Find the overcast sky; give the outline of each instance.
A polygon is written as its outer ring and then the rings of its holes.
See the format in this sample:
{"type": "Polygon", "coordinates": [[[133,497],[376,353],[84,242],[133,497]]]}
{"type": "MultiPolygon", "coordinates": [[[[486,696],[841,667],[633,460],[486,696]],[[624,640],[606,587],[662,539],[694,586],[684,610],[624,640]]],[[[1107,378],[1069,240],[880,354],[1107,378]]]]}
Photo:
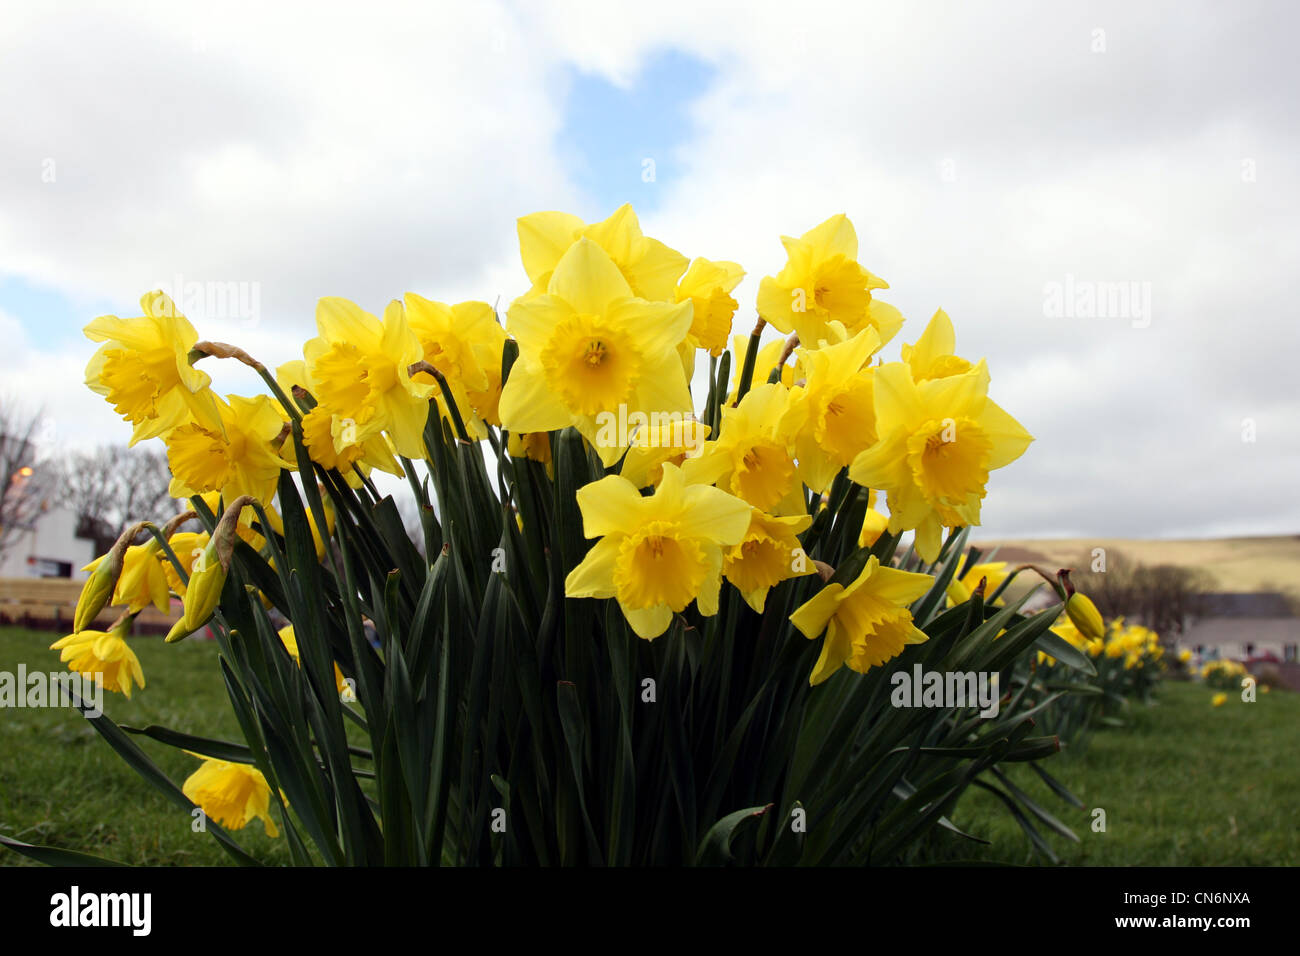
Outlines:
{"type": "MultiPolygon", "coordinates": [[[[892,285],[881,297],[909,319],[887,359],[942,306],[955,321],[960,355],[989,358],[992,395],[1038,438],[1022,459],[991,477],[984,536],[1197,536],[1300,533],[1300,415],[1296,313],[1300,172],[1294,3],[746,3],[644,3],[306,4],[23,4],[3,0],[0,34],[0,392],[44,408],[60,446],[127,440],[130,429],[81,383],[93,346],[79,330],[97,314],[137,315],[142,292],[179,283],[238,284],[248,308],[189,312],[204,337],[238,343],[270,365],[301,355],[320,295],[347,295],[373,312],[408,290],[443,301],[511,299],[526,289],[514,229],[516,216],[550,208],[596,220],[632,200],[647,232],[688,255],[736,260],[747,268],[736,330],[751,328],[757,280],[782,268],[781,234],[796,235],[844,211],[858,228],[862,263],[892,285]]],[[[224,391],[256,391],[254,377],[223,368],[215,384],[224,391]]]]}

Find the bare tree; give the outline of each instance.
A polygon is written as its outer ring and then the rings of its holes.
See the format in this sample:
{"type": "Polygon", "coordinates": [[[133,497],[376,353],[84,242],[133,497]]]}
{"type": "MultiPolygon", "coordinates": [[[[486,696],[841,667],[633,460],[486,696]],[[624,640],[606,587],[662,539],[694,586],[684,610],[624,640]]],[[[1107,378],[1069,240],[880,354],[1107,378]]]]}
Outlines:
{"type": "Polygon", "coordinates": [[[78,535],[94,541],[97,553],[103,553],[129,524],[136,521],[166,519],[175,511],[168,489],[170,477],[166,455],[161,451],[141,447],[129,448],[119,445],[106,445],[93,450],[69,453],[61,464],[59,480],[61,502],[78,516],[78,535]]]}
{"type": "Polygon", "coordinates": [[[46,421],[41,410],[30,411],[11,398],[0,396],[0,479],[3,483],[0,487],[0,557],[13,545],[24,532],[30,529],[47,504],[54,485],[50,473],[41,460],[42,444],[46,421]]]}
{"type": "Polygon", "coordinates": [[[1161,634],[1170,636],[1183,633],[1189,620],[1199,615],[1203,594],[1208,590],[1209,578],[1199,569],[1165,565],[1146,566],[1121,553],[1110,551],[1104,572],[1089,571],[1091,558],[1086,556],[1073,576],[1074,585],[1091,598],[1105,618],[1124,616],[1134,618],[1161,634]]]}

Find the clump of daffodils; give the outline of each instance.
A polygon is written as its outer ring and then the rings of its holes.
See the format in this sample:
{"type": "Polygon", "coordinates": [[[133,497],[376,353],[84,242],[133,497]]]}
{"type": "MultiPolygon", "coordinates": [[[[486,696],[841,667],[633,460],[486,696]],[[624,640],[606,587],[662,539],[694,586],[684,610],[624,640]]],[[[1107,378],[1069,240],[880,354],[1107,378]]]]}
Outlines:
{"type": "MultiPolygon", "coordinates": [[[[174,495],[195,501],[206,527],[176,525],[139,544],[131,540],[93,566],[74,631],[79,635],[105,606],[166,608],[173,593],[185,604],[168,640],[181,639],[218,614],[234,548],[239,541],[275,562],[279,483],[305,463],[355,488],[371,487],[375,471],[419,481],[411,463],[432,460],[425,427],[432,419],[462,443],[490,442],[499,458],[553,474],[556,437],[572,428],[605,475],[575,491],[588,551],[562,578],[565,598],[612,600],[637,636],[655,640],[685,613],[711,618],[730,594],[761,615],[773,590],[799,585],[810,592],[784,623],[823,645],[809,682],[821,683],[843,666],[864,673],[924,639],[908,609],[934,582],[928,573],[898,569],[874,554],[844,581],[803,550],[831,493],[862,503],[861,522],[847,533],[863,550],[910,533],[922,563],[936,562],[946,530],[978,525],[990,474],[1021,456],[1033,438],[991,397],[988,365],[957,355],[954,325],[942,309],[891,359],[883,350],[904,333],[904,316],[877,296],[889,286],[861,263],[858,234],[846,215],[835,215],[797,237],[783,237],[786,260],[758,282],[752,334],[732,336],[745,269],[733,261],[684,254],[645,233],[629,205],[599,223],[558,212],[533,213],[517,222],[525,288],[501,317],[485,302],[446,303],[409,292],[372,311],[340,297],[321,298],[302,357],[270,371],[235,346],[204,341],[164,293],[148,293],[139,318],[100,317],[85,328],[102,345],[87,367],[87,380],[132,427],[132,442],[156,437],[166,446],[174,495]],[[258,372],[271,394],[217,395],[197,362],[234,358],[258,372]],[[706,399],[696,364],[709,364],[706,399]]],[[[1066,606],[1071,636],[1093,655],[1110,652],[1095,611],[1076,601],[1066,606]]],[[[1007,576],[1001,564],[968,568],[948,589],[952,603],[964,602],[983,579],[991,592],[1007,576]]],[[[1124,637],[1125,660],[1144,667],[1152,655],[1146,638],[1124,637]]],[[[320,529],[311,515],[318,560],[327,560],[332,528],[320,529]]],[[[207,773],[215,787],[246,787],[223,768],[207,773]]],[[[279,632],[292,653],[306,636],[290,627],[279,632]]]]}
{"type": "Polygon", "coordinates": [[[1224,690],[1231,690],[1240,688],[1243,680],[1248,674],[1246,667],[1240,662],[1230,659],[1215,659],[1205,663],[1200,670],[1199,676],[1208,687],[1224,690]]]}

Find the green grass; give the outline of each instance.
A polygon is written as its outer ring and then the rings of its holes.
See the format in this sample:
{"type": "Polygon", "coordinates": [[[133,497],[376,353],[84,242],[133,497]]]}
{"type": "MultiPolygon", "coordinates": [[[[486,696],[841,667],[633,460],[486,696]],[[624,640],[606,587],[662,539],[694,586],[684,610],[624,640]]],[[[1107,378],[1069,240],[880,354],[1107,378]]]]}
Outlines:
{"type": "MultiPolygon", "coordinates": [[[[1132,705],[1126,728],[1096,730],[1082,753],[1063,752],[1043,766],[1084,801],[1086,810],[1075,810],[1056,797],[1024,766],[1011,766],[1011,779],[1080,836],[1078,845],[1048,832],[1045,837],[1065,863],[1087,865],[1197,865],[1300,864],[1300,761],[1296,760],[1295,728],[1300,727],[1300,695],[1275,690],[1249,705],[1233,694],[1222,708],[1210,707],[1211,691],[1199,685],[1167,682],[1159,688],[1155,706],[1132,705]],[[1092,808],[1106,810],[1106,833],[1092,832],[1092,808]]],[[[0,709],[0,833],[30,842],[60,846],[139,865],[224,865],[230,860],[208,834],[191,832],[191,820],[130,769],[79,714],[70,709],[0,709]]],[[[140,727],[153,723],[206,736],[242,740],[220,681],[215,643],[196,640],[169,647],[156,637],[133,640],[149,685],[130,700],[106,694],[105,710],[116,722],[140,727]]],[[[987,848],[945,833],[934,845],[938,857],[988,862],[1039,863],[1029,841],[993,795],[974,788],[951,815],[959,827],[993,841],[987,848]]],[[[57,653],[46,649],[58,635],[0,627],[0,669],[60,670],[57,653]]],[[[270,839],[257,821],[234,835],[254,856],[276,864],[289,861],[284,839],[270,839]]],[[[147,738],[134,739],[179,784],[199,765],[196,759],[147,738]]],[[[24,865],[29,860],[0,849],[0,865],[24,865]]]]}
{"type": "MultiPolygon", "coordinates": [[[[1300,726],[1300,695],[1276,690],[1246,704],[1235,693],[1218,709],[1209,704],[1214,692],[1200,684],[1166,681],[1158,689],[1152,706],[1131,703],[1124,728],[1103,728],[1093,733],[1081,754],[1065,751],[1042,766],[1084,802],[1085,810],[1074,809],[1051,792],[1028,767],[1013,766],[1008,776],[1038,804],[1070,827],[1080,838],[1077,844],[1037,826],[1064,864],[1121,866],[1300,865],[1300,762],[1297,758],[1296,728],[1300,726]],[[1106,811],[1106,832],[1092,831],[1094,807],[1106,811]]],[[[951,815],[956,826],[993,842],[986,848],[946,833],[939,843],[946,858],[1013,863],[1041,862],[1029,840],[995,795],[974,787],[951,815]]]]}
{"type": "MultiPolygon", "coordinates": [[[[30,843],[55,845],[138,865],[224,865],[231,861],[210,834],[192,832],[191,818],[132,770],[80,714],[71,708],[21,709],[0,709],[0,833],[30,843]]],[[[119,694],[104,693],[104,710],[116,723],[142,727],[153,724],[205,736],[242,740],[219,674],[216,642],[196,639],[168,646],[158,637],[142,637],[132,641],[148,684],[128,701],[119,694]]],[[[47,648],[60,634],[0,627],[0,670],[13,672],[19,663],[46,672],[63,670],[58,653],[47,648]]],[[[200,765],[198,759],[144,737],[133,738],[178,785],[200,765]]],[[[260,820],[233,834],[246,850],[267,862],[287,862],[289,857],[283,836],[275,840],[265,835],[260,820]]],[[[0,847],[0,865],[27,865],[32,861],[0,847]]]]}

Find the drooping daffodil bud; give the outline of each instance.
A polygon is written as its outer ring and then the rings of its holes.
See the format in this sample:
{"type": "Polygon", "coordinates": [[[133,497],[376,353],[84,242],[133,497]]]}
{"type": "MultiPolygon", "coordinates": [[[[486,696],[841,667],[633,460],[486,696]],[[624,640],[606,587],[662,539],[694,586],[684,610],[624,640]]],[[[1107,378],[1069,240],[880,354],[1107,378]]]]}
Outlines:
{"type": "Polygon", "coordinates": [[[1069,570],[1060,570],[1058,576],[1066,592],[1065,611],[1070,620],[1082,635],[1090,641],[1101,641],[1105,639],[1105,626],[1101,615],[1095,604],[1085,595],[1076,591],[1069,579],[1069,570]]]}
{"type": "Polygon", "coordinates": [[[212,617],[217,607],[228,574],[237,535],[238,519],[243,508],[256,500],[246,495],[238,498],[225,509],[207,545],[194,561],[184,596],[182,617],[172,626],[165,640],[169,643],[180,640],[204,626],[212,617]]]}

